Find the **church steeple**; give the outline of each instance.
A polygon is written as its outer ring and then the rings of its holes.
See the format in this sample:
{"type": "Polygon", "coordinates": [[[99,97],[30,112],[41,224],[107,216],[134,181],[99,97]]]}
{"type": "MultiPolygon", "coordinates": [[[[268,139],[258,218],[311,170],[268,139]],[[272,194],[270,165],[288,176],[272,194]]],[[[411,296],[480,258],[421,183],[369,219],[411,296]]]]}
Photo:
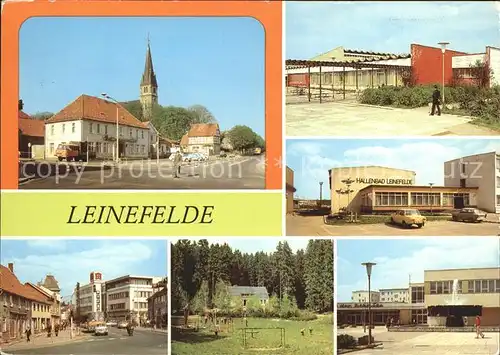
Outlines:
{"type": "Polygon", "coordinates": [[[150,44],[149,36],[148,34],[148,39],[146,57],[144,70],[140,86],[140,101],[142,106],[143,114],[144,119],[150,119],[151,114],[153,105],[157,104],[158,101],[157,92],[158,87],[156,77],[153,66],[150,44]]]}

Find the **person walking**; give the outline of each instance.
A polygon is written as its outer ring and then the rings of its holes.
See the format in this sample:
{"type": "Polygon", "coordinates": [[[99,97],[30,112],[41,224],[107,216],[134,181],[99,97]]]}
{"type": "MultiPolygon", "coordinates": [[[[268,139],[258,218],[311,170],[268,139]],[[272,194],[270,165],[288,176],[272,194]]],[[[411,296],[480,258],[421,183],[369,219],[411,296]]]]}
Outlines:
{"type": "Polygon", "coordinates": [[[441,93],[437,85],[434,85],[434,90],[432,96],[432,106],[430,115],[432,116],[436,113],[435,112],[437,108],[437,115],[440,116],[441,114],[441,110],[440,106],[441,102],[441,93]]]}
{"type": "Polygon", "coordinates": [[[484,339],[484,335],[482,331],[481,330],[481,321],[480,316],[476,316],[475,322],[476,334],[476,339],[478,339],[480,335],[482,339],[483,337],[484,339]]]}
{"type": "Polygon", "coordinates": [[[179,178],[182,159],[182,155],[180,151],[179,151],[175,153],[174,160],[173,169],[172,173],[174,178],[179,178]]]}
{"type": "Polygon", "coordinates": [[[59,324],[55,324],[54,331],[55,329],[55,336],[58,337],[59,331],[60,329],[59,324]]]}
{"type": "Polygon", "coordinates": [[[31,331],[30,327],[27,327],[26,331],[25,331],[28,344],[30,342],[31,332],[31,331]]]}

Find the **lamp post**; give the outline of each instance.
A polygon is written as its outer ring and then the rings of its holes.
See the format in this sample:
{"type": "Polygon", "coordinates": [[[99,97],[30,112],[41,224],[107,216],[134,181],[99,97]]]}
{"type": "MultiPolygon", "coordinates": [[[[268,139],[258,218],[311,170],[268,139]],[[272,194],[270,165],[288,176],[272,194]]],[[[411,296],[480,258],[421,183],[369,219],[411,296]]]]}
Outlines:
{"type": "Polygon", "coordinates": [[[322,190],[323,182],[319,182],[320,190],[320,197],[319,206],[321,209],[322,205],[322,190]]]}
{"type": "Polygon", "coordinates": [[[377,264],[376,263],[370,262],[366,262],[361,264],[366,267],[366,269],[368,280],[368,318],[369,318],[368,322],[369,328],[368,341],[368,345],[372,344],[371,343],[372,335],[372,330],[371,326],[372,322],[371,305],[371,279],[372,267],[377,264]]]}
{"type": "Polygon", "coordinates": [[[354,191],[350,189],[350,187],[354,182],[355,181],[350,178],[348,178],[340,181],[346,185],[346,190],[345,188],[346,193],[348,196],[348,201],[347,208],[349,211],[350,199],[350,193],[354,191]]]}
{"type": "Polygon", "coordinates": [[[450,43],[448,42],[441,42],[437,43],[441,46],[442,56],[442,104],[444,109],[445,97],[445,92],[444,94],[445,88],[445,58],[446,46],[450,43]]]}
{"type": "Polygon", "coordinates": [[[433,208],[433,199],[432,188],[434,184],[435,183],[429,183],[430,189],[430,198],[429,196],[430,204],[430,212],[432,216],[433,208]]]}
{"type": "Polygon", "coordinates": [[[105,93],[100,94],[105,98],[115,103],[116,105],[116,150],[115,161],[119,163],[119,106],[120,106],[117,100],[105,93]]]}

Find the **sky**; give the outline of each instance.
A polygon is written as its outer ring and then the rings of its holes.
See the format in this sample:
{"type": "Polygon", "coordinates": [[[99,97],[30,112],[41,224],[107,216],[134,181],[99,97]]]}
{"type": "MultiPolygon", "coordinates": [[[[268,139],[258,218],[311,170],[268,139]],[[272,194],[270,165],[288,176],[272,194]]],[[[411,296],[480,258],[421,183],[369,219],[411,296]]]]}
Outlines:
{"type": "Polygon", "coordinates": [[[328,176],[328,170],[337,167],[351,167],[371,165],[416,171],[415,181],[416,185],[427,185],[432,182],[437,186],[444,186],[444,162],[470,155],[496,151],[500,151],[500,140],[467,138],[462,139],[344,139],[317,139],[313,140],[291,139],[287,140],[286,155],[286,165],[294,171],[294,185],[297,190],[295,194],[295,198],[319,199],[319,182],[324,182],[323,191],[324,198],[329,199],[328,176]]]}
{"type": "Polygon", "coordinates": [[[104,280],[110,280],[114,278],[126,275],[155,276],[163,277],[167,275],[167,242],[163,240],[131,239],[96,239],[74,240],[61,238],[53,239],[31,239],[23,240],[2,238],[0,242],[1,250],[1,264],[8,267],[8,263],[14,263],[14,272],[22,283],[29,282],[35,283],[43,280],[48,273],[54,275],[59,284],[63,298],[71,295],[77,282],[84,284],[89,284],[89,274],[93,271],[101,272],[104,280]]]}
{"type": "Polygon", "coordinates": [[[264,136],[264,65],[265,41],[263,28],[259,22],[252,18],[167,18],[91,18],[54,18],[29,18],[20,29],[20,97],[24,102],[25,113],[33,114],[40,111],[57,112],[82,94],[97,96],[105,92],[119,101],[137,100],[139,96],[139,86],[144,68],[148,34],[150,39],[153,64],[158,83],[159,104],[186,107],[197,104],[207,107],[219,122],[222,131],[239,124],[247,125],[260,135],[264,136]],[[50,37],[50,41],[39,40],[50,37]]]}
{"type": "MultiPolygon", "coordinates": [[[[208,239],[209,244],[222,244],[227,243],[233,250],[236,249],[243,253],[253,253],[259,252],[272,253],[276,251],[276,248],[279,242],[285,240],[282,238],[275,238],[265,237],[263,238],[257,238],[247,239],[243,238],[223,239],[208,239]]],[[[301,249],[305,250],[309,241],[308,239],[304,238],[285,239],[294,253],[301,249]]],[[[197,240],[201,238],[194,238],[197,240]]]]}
{"type": "Polygon", "coordinates": [[[374,262],[378,265],[373,266],[371,284],[373,291],[382,288],[403,288],[408,287],[411,274],[411,283],[424,282],[424,270],[431,270],[465,268],[500,267],[500,239],[489,237],[462,238],[436,237],[437,238],[379,239],[354,239],[337,241],[337,302],[351,302],[351,291],[367,290],[367,277],[365,267],[360,264],[366,262],[374,262]]]}
{"type": "Polygon", "coordinates": [[[397,53],[410,53],[410,44],[414,43],[436,47],[438,42],[444,41],[451,42],[448,48],[471,53],[484,52],[487,45],[499,47],[499,21],[500,3],[480,1],[448,2],[431,1],[421,2],[396,1],[392,2],[356,2],[342,1],[328,2],[302,1],[300,2],[286,2],[286,59],[308,59],[342,45],[348,49],[397,53]]]}

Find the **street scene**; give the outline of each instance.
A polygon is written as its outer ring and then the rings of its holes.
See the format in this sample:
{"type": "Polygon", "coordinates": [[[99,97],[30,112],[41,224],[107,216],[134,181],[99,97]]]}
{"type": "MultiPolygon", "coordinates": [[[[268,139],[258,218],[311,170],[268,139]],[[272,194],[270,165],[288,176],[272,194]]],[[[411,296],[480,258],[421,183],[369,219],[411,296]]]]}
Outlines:
{"type": "Polygon", "coordinates": [[[288,140],[287,145],[286,197],[287,201],[286,234],[292,236],[314,235],[327,236],[493,236],[500,235],[500,141],[493,139],[429,139],[380,139],[376,140],[346,139],[318,140],[288,140]]]}
{"type": "Polygon", "coordinates": [[[364,355],[435,354],[466,355],[470,354],[493,355],[498,354],[500,347],[500,288],[499,239],[489,237],[432,239],[342,240],[337,241],[337,354],[357,352],[364,355]]]}
{"type": "Polygon", "coordinates": [[[1,329],[0,348],[3,354],[131,354],[166,354],[168,349],[167,326],[168,310],[167,241],[131,240],[96,240],[88,241],[69,239],[32,239],[28,240],[2,238],[1,245],[2,250],[0,296],[5,302],[0,314],[1,329]]]}
{"type": "Polygon", "coordinates": [[[497,14],[500,8],[497,2],[413,2],[395,1],[390,3],[378,2],[292,2],[286,9],[286,136],[293,136],[488,136],[500,134],[500,111],[497,106],[500,99],[500,50],[497,39],[498,23],[497,14]],[[461,21],[466,16],[467,22],[461,21]]]}
{"type": "Polygon", "coordinates": [[[257,241],[253,239],[211,240],[180,240],[171,245],[172,303],[172,315],[171,324],[172,342],[171,349],[173,355],[205,354],[209,355],[262,353],[283,354],[308,354],[329,355],[333,353],[333,275],[334,246],[332,240],[313,240],[301,239],[286,241],[266,237],[257,241]]]}
{"type": "Polygon", "coordinates": [[[264,39],[260,22],[250,18],[31,18],[23,24],[20,34],[20,95],[18,104],[19,138],[19,188],[24,189],[109,189],[265,189],[266,164],[275,163],[266,161],[264,89],[264,39]],[[38,40],[40,33],[52,38],[53,50],[42,49],[38,40]],[[63,44],[72,47],[66,51],[70,57],[61,59],[54,49],[63,44]],[[101,28],[109,28],[115,39],[111,44],[102,34],[101,28]],[[76,44],[68,39],[79,35],[83,30],[87,35],[76,44]],[[246,68],[243,74],[233,65],[236,60],[246,68]],[[78,54],[84,48],[91,48],[90,57],[78,54]],[[198,61],[200,50],[206,53],[202,61],[198,61]],[[41,52],[34,60],[33,52],[41,52]],[[164,41],[167,32],[169,39],[164,41]]]}

